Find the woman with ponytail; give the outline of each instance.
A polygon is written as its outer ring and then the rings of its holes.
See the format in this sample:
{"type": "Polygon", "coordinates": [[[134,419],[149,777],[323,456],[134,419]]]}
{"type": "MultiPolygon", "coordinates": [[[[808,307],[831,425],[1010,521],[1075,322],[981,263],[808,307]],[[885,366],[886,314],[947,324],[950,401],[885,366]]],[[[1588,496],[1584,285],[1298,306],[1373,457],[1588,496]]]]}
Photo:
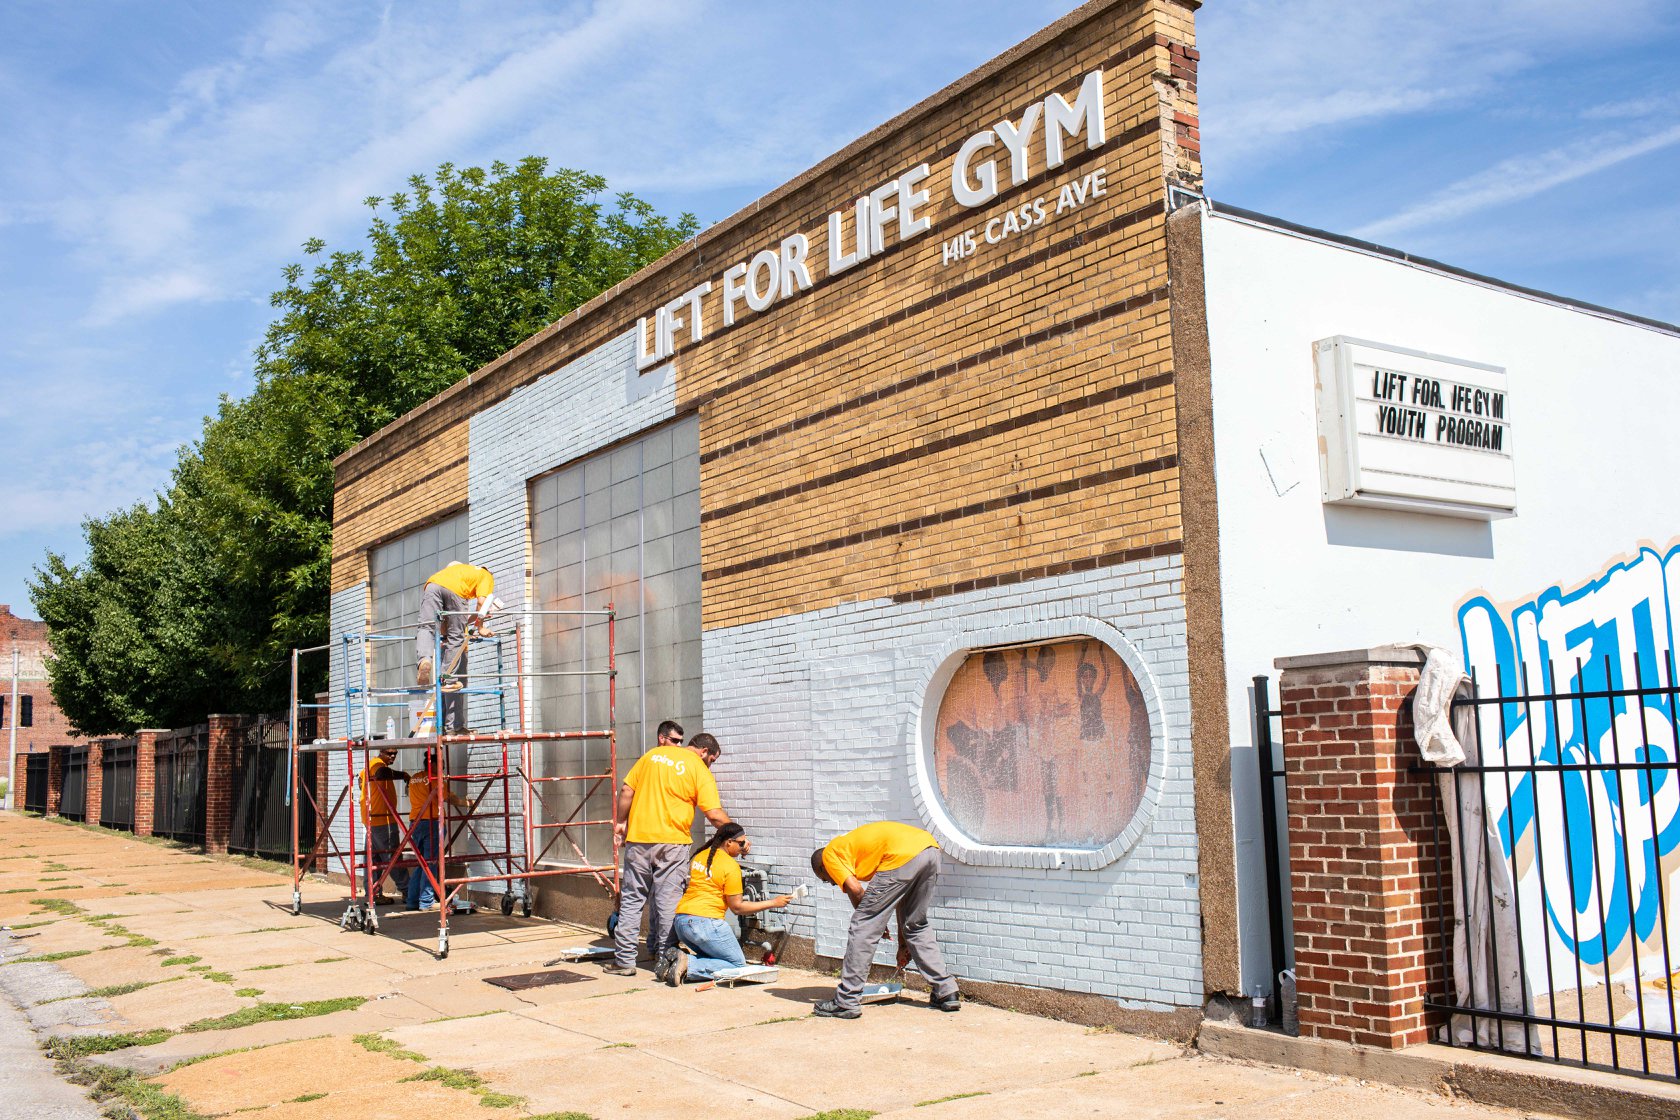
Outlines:
{"type": "Polygon", "coordinates": [[[731,822],[720,826],[708,842],[695,849],[688,888],[676,908],[675,929],[680,948],[664,979],[674,987],[688,978],[705,981],[723,969],[742,967],[746,963],[738,938],[724,919],[726,911],[742,916],[787,906],[790,897],[785,895],[761,901],[742,901],[742,873],[737,859],[750,851],[750,843],[741,824],[731,822]]]}

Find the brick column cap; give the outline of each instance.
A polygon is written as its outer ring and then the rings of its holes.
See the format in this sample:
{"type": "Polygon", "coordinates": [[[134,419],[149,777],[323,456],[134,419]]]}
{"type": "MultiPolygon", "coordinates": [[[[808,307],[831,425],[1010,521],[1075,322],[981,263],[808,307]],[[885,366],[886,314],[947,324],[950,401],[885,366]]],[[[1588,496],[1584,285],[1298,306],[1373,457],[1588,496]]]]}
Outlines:
{"type": "Polygon", "coordinates": [[[1408,644],[1387,644],[1373,647],[1317,654],[1281,657],[1274,660],[1274,668],[1281,671],[1339,667],[1365,664],[1419,668],[1426,660],[1424,653],[1417,646],[1408,644]]]}
{"type": "Polygon", "coordinates": [[[144,734],[154,734],[158,735],[171,733],[173,729],[161,728],[140,728],[135,731],[135,735],[144,734]]]}

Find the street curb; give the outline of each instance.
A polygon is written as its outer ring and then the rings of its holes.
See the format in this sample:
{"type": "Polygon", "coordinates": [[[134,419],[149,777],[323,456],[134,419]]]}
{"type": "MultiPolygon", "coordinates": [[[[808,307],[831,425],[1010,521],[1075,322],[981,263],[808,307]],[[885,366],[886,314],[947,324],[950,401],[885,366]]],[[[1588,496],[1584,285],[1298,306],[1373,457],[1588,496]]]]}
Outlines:
{"type": "Polygon", "coordinates": [[[1489,1105],[1591,1120],[1613,1115],[1620,1120],[1671,1120],[1680,1114],[1680,1085],[1629,1075],[1430,1044],[1394,1051],[1287,1036],[1277,1032],[1208,1021],[1202,1024],[1196,1047],[1210,1055],[1357,1078],[1489,1105]]]}

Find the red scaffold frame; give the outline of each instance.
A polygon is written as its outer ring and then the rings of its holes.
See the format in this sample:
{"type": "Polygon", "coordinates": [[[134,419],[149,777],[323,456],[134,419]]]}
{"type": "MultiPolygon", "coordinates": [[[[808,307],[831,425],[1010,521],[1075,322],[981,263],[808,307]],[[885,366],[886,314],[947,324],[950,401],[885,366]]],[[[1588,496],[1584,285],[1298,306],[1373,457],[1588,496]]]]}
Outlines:
{"type": "MultiPolygon", "coordinates": [[[[512,629],[470,641],[479,651],[472,674],[442,667],[429,688],[372,686],[369,677],[376,643],[414,641],[412,633],[348,633],[336,643],[292,650],[288,739],[293,914],[302,913],[302,879],[309,872],[325,872],[348,882],[349,897],[339,925],[373,934],[381,930],[375,899],[396,868],[424,876],[437,900],[437,958],[448,956],[450,915],[456,903],[501,882],[500,911],[510,916],[517,900],[527,918],[531,916],[533,880],[590,874],[617,900],[619,843],[610,819],[579,819],[604,783],[610,807],[617,790],[616,703],[616,612],[610,603],[603,610],[527,611],[512,629]],[[423,773],[437,824],[432,853],[424,855],[420,828],[388,800],[377,815],[396,828],[396,841],[376,850],[372,798],[384,800],[390,783],[365,781],[374,757],[384,748],[424,751],[423,773]],[[529,729],[527,681],[539,677],[602,677],[606,679],[605,728],[556,731],[529,729]],[[527,672],[524,650],[532,619],[547,616],[605,623],[604,668],[527,672]],[[532,748],[548,743],[604,741],[607,746],[606,770],[590,772],[586,754],[576,773],[537,775],[532,748]],[[338,652],[337,703],[307,703],[299,695],[303,658],[338,652]],[[345,777],[328,808],[315,788],[296,786],[298,755],[307,751],[324,757],[328,775],[345,777]],[[564,821],[536,821],[541,786],[550,783],[584,783],[583,792],[564,821]],[[469,712],[469,697],[480,696],[479,711],[495,709],[496,728],[443,731],[449,697],[469,712]],[[300,716],[338,712],[345,735],[299,742],[300,716]],[[612,835],[612,859],[605,865],[589,860],[576,831],[601,825],[612,835]],[[564,839],[577,861],[564,866],[542,866],[552,849],[564,839]],[[300,823],[310,811],[317,821],[313,846],[300,845],[300,823]],[[384,735],[376,733],[384,711],[401,709],[409,734],[393,735],[395,717],[384,717],[384,735]],[[460,773],[451,765],[451,747],[462,747],[460,773]],[[341,846],[333,828],[343,815],[346,842],[341,846]],[[413,716],[415,700],[429,696],[429,708],[413,716]],[[341,755],[345,763],[340,771],[329,761],[341,755]],[[518,848],[513,817],[518,806],[518,848]]],[[[441,634],[432,664],[443,667],[441,634]]]]}

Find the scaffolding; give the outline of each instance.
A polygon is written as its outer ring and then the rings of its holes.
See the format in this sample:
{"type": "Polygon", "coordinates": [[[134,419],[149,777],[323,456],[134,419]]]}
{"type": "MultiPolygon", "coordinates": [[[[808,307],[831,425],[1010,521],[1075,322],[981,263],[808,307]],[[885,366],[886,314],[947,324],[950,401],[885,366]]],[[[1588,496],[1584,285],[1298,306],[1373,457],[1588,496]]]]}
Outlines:
{"type": "Polygon", "coordinates": [[[585,829],[603,826],[612,835],[611,803],[617,787],[615,613],[611,604],[602,610],[526,611],[512,628],[487,636],[466,618],[470,667],[444,666],[441,627],[434,640],[435,679],[429,687],[382,686],[374,682],[376,653],[388,643],[413,642],[413,632],[355,631],[325,645],[293,649],[288,730],[288,797],[291,818],[292,914],[302,913],[302,879],[312,871],[340,876],[350,885],[340,928],[380,933],[377,897],[396,869],[423,876],[437,899],[437,959],[448,956],[450,915],[500,884],[500,912],[531,915],[533,880],[590,874],[617,900],[618,838],[613,834],[610,861],[590,860],[585,829]],[[397,838],[378,848],[368,800],[384,799],[389,783],[367,780],[373,759],[385,749],[421,752],[423,764],[409,780],[424,780],[437,824],[434,853],[424,854],[419,829],[396,801],[378,806],[395,827],[397,838]],[[586,727],[590,705],[582,704],[576,729],[548,730],[530,727],[536,680],[575,677],[604,683],[604,726],[586,727]],[[526,637],[549,619],[567,620],[581,633],[582,669],[527,670],[526,637]],[[306,701],[298,692],[310,659],[326,655],[339,692],[327,702],[306,701]],[[567,742],[579,744],[577,772],[553,773],[542,753],[567,742]],[[317,753],[325,785],[300,789],[296,784],[299,755],[317,753]],[[310,714],[316,723],[336,714],[343,735],[300,741],[299,728],[310,714]],[[547,820],[550,789],[578,791],[563,819],[547,820]],[[588,629],[605,627],[604,657],[590,669],[588,629]],[[311,811],[318,821],[313,846],[300,846],[300,819],[311,811]],[[588,744],[605,744],[605,770],[591,763],[588,744]],[[591,820],[588,809],[605,791],[606,817],[591,820]],[[564,842],[576,861],[561,864],[550,856],[564,842]],[[456,706],[464,715],[464,730],[447,729],[456,706]]]}

